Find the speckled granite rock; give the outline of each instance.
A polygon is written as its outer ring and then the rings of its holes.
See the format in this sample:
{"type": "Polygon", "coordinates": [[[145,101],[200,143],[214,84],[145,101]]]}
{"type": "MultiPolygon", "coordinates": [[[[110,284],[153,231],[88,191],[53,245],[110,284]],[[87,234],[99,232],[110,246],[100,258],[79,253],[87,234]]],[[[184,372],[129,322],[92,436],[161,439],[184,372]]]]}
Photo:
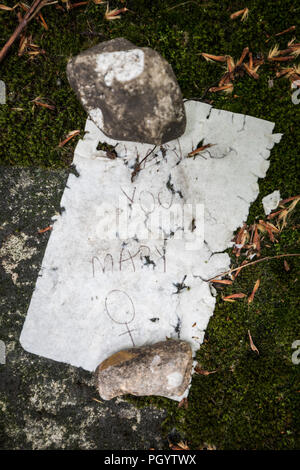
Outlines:
{"type": "Polygon", "coordinates": [[[81,53],[70,60],[67,66],[67,73],[70,84],[75,91],[84,108],[98,127],[108,136],[117,140],[134,141],[159,145],[179,137],[185,132],[186,120],[181,92],[171,66],[157,52],[150,48],[140,48],[123,38],[119,38],[103,42],[81,53]]]}
{"type": "Polygon", "coordinates": [[[190,345],[184,341],[176,340],[169,340],[156,343],[152,345],[128,349],[114,354],[100,364],[96,370],[96,384],[100,395],[103,399],[107,400],[120,395],[130,394],[138,396],[155,395],[167,397],[181,396],[188,387],[190,380],[192,365],[192,351],[190,345]]]}

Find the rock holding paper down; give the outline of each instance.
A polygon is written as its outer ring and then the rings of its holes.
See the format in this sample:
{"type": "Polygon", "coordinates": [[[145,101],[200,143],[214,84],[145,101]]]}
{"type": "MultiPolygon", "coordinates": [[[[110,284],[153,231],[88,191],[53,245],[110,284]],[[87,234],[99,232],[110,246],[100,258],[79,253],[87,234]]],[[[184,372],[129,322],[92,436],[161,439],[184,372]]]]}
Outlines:
{"type": "Polygon", "coordinates": [[[206,327],[215,307],[215,298],[208,280],[229,269],[230,259],[224,251],[232,244],[233,233],[247,218],[249,207],[259,194],[258,179],[265,177],[269,164],[270,151],[276,142],[280,142],[281,134],[272,134],[274,123],[252,117],[215,109],[204,103],[186,100],[185,105],[187,120],[186,132],[180,138],[156,148],[152,145],[113,140],[105,136],[89,118],[86,123],[85,136],[76,146],[73,162],[79,175],[70,174],[61,202],[64,209],[56,218],[20,338],[22,346],[29,352],[92,371],[104,360],[120,350],[154,344],[167,338],[184,340],[190,344],[194,354],[203,342],[206,327]],[[99,141],[115,146],[116,156],[97,149],[99,141]],[[213,145],[193,157],[187,155],[200,146],[213,145]]]}
{"type": "Polygon", "coordinates": [[[160,395],[166,397],[182,396],[189,385],[193,363],[191,346],[186,342],[178,340],[168,340],[159,342],[152,345],[137,347],[115,353],[99,365],[96,371],[96,383],[99,393],[102,398],[107,400],[120,395],[129,394],[138,396],[153,395],[160,395]]]}
{"type": "Polygon", "coordinates": [[[184,133],[186,125],[186,118],[181,91],[171,66],[158,52],[148,47],[138,47],[124,38],[117,38],[102,42],[82,52],[69,61],[67,67],[67,75],[70,83],[84,108],[101,131],[113,139],[142,142],[159,145],[179,137],[184,133]]]}

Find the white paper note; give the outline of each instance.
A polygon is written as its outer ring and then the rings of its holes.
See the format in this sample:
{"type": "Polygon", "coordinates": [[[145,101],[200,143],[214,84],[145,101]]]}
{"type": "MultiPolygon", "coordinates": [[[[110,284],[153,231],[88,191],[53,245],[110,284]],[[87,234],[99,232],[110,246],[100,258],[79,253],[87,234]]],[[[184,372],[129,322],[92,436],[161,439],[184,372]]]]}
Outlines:
{"type": "Polygon", "coordinates": [[[272,134],[274,123],[248,116],[215,109],[201,102],[186,101],[187,127],[183,136],[160,147],[130,142],[118,142],[106,137],[89,118],[86,124],[86,133],[75,149],[74,163],[80,176],[70,175],[60,204],[64,209],[54,224],[20,338],[22,346],[29,352],[93,371],[101,361],[121,349],[153,343],[170,338],[178,338],[188,341],[195,352],[203,341],[204,333],[215,306],[215,298],[207,280],[229,269],[229,257],[224,251],[230,246],[234,231],[246,220],[250,205],[258,195],[258,178],[263,178],[269,166],[268,158],[274,143],[280,141],[281,134],[272,134]],[[100,141],[114,146],[118,157],[113,160],[96,147],[100,141]],[[196,147],[213,144],[195,157],[187,157],[196,147]]]}

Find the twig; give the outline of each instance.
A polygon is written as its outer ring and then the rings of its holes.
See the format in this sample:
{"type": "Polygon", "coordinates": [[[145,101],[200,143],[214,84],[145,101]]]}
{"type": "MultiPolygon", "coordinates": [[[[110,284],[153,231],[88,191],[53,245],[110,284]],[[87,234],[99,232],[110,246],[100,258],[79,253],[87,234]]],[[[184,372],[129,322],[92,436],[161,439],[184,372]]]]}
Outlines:
{"type": "Polygon", "coordinates": [[[34,0],[33,4],[32,5],[28,10],[19,24],[12,35],[3,47],[0,52],[0,63],[5,57],[9,49],[13,44],[27,25],[43,7],[47,2],[47,0],[34,0]]]}
{"type": "Polygon", "coordinates": [[[138,161],[131,176],[131,182],[133,182],[138,173],[141,171],[141,166],[143,162],[145,162],[152,152],[155,150],[156,146],[155,144],[154,147],[148,152],[147,153],[145,157],[139,162],[138,161]]]}
{"type": "MultiPolygon", "coordinates": [[[[277,259],[285,257],[296,257],[300,256],[300,253],[296,254],[284,254],[273,256],[268,256],[264,258],[250,262],[246,264],[242,265],[238,267],[222,273],[217,276],[220,277],[221,277],[231,273],[249,266],[252,265],[265,261],[270,260],[277,259]]],[[[207,280],[205,281],[207,282],[211,282],[213,279],[215,282],[215,277],[214,277],[207,280]]]]}
{"type": "MultiPolygon", "coordinates": [[[[186,1],[182,3],[178,4],[166,9],[166,11],[170,11],[178,7],[186,5],[190,3],[194,3],[195,4],[199,7],[202,6],[197,3],[197,2],[193,0],[188,0],[190,1],[186,1]]],[[[203,5],[206,6],[208,5],[203,5]]]]}

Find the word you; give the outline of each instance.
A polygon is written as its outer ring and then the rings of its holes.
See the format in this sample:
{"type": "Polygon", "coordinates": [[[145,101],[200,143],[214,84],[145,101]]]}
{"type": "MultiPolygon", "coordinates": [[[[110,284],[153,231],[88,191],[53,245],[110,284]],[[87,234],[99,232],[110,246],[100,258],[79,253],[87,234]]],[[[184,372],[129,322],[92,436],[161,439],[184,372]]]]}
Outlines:
{"type": "Polygon", "coordinates": [[[119,197],[118,205],[104,202],[97,207],[96,214],[96,230],[97,236],[101,239],[115,239],[126,240],[130,238],[137,238],[140,240],[163,240],[167,238],[180,239],[186,241],[186,249],[193,250],[201,248],[204,238],[204,205],[200,203],[184,203],[181,201],[182,195],[171,186],[172,191],[164,190],[155,195],[151,191],[143,190],[136,197],[136,187],[130,195],[121,187],[122,194],[119,197]],[[177,193],[179,193],[180,201],[175,203],[174,198],[177,193]]]}

